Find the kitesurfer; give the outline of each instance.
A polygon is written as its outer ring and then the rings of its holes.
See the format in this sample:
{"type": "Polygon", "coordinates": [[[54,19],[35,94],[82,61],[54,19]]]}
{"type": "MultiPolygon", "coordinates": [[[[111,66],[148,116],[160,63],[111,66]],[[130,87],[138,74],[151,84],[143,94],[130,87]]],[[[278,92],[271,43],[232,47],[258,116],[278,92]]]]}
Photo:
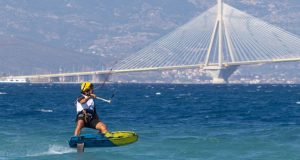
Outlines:
{"type": "Polygon", "coordinates": [[[94,102],[94,98],[96,98],[96,96],[93,89],[93,84],[89,82],[83,82],[81,85],[81,93],[82,95],[77,98],[76,102],[77,114],[76,121],[77,125],[75,129],[74,134],[75,136],[79,136],[82,128],[85,127],[96,129],[98,130],[107,137],[113,136],[112,135],[108,130],[106,126],[99,118],[96,111],[96,107],[94,102]]]}

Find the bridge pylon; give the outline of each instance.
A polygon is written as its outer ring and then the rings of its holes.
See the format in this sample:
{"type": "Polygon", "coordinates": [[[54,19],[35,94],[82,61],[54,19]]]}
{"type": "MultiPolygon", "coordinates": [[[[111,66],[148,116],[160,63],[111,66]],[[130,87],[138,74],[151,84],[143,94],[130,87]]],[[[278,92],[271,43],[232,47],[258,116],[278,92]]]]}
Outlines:
{"type": "Polygon", "coordinates": [[[226,28],[224,24],[223,15],[223,0],[217,0],[217,17],[211,37],[208,50],[207,51],[205,62],[203,69],[206,70],[209,75],[213,78],[212,83],[228,83],[228,79],[238,67],[239,66],[227,66],[223,63],[224,59],[224,52],[229,52],[230,55],[232,55],[232,45],[230,41],[226,28]]]}
{"type": "Polygon", "coordinates": [[[208,66],[203,68],[208,74],[208,75],[212,77],[212,83],[215,84],[219,84],[228,83],[228,78],[237,70],[238,66],[225,66],[221,67],[217,66],[208,66]]]}

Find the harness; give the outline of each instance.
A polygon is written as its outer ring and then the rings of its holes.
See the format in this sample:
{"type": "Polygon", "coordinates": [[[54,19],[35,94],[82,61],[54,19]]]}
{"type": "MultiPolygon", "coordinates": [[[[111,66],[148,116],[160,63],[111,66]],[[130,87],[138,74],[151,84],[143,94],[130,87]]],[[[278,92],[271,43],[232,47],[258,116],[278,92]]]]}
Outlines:
{"type": "Polygon", "coordinates": [[[94,110],[86,109],[85,108],[86,113],[84,113],[84,111],[79,112],[77,115],[78,118],[83,118],[85,122],[86,123],[87,123],[92,120],[95,114],[94,110]]]}
{"type": "Polygon", "coordinates": [[[77,119],[79,118],[83,118],[85,122],[86,123],[87,123],[92,120],[96,113],[96,109],[93,101],[89,101],[83,104],[80,104],[77,98],[75,105],[78,113],[77,114],[77,119]]]}

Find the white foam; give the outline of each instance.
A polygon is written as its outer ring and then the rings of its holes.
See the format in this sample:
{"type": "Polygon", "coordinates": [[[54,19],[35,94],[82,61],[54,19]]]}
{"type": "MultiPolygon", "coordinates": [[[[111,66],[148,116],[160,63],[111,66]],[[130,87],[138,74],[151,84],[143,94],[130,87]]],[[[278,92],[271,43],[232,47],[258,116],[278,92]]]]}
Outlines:
{"type": "Polygon", "coordinates": [[[296,104],[300,104],[300,101],[297,101],[296,104]]]}
{"type": "Polygon", "coordinates": [[[38,111],[42,112],[49,113],[53,112],[53,110],[49,109],[39,109],[38,111]]]}
{"type": "Polygon", "coordinates": [[[57,145],[50,145],[48,151],[45,153],[54,154],[62,154],[74,152],[75,150],[68,147],[57,145]]]}
{"type": "Polygon", "coordinates": [[[4,95],[8,93],[5,92],[0,92],[0,95],[4,95]]]}
{"type": "Polygon", "coordinates": [[[156,95],[161,95],[161,93],[160,92],[156,92],[156,95]]]}
{"type": "Polygon", "coordinates": [[[42,152],[33,154],[26,155],[29,157],[41,156],[46,155],[57,155],[69,153],[71,153],[77,151],[71,148],[59,145],[49,145],[49,147],[47,151],[46,152],[42,152]]]}
{"type": "Polygon", "coordinates": [[[257,88],[261,88],[263,86],[257,86],[257,88]]]}

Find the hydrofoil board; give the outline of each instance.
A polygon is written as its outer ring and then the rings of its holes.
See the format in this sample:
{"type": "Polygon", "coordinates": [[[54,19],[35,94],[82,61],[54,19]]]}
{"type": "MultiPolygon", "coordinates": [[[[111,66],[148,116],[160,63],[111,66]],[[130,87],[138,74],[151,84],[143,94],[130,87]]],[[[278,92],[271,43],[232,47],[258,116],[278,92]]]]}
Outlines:
{"type": "Polygon", "coordinates": [[[114,132],[110,132],[112,133],[111,136],[107,137],[102,134],[83,134],[79,136],[73,136],[69,141],[69,146],[73,148],[77,148],[77,150],[83,152],[84,148],[93,147],[114,147],[126,145],[136,142],[138,140],[138,136],[135,132],[127,131],[118,131],[114,132]]]}

